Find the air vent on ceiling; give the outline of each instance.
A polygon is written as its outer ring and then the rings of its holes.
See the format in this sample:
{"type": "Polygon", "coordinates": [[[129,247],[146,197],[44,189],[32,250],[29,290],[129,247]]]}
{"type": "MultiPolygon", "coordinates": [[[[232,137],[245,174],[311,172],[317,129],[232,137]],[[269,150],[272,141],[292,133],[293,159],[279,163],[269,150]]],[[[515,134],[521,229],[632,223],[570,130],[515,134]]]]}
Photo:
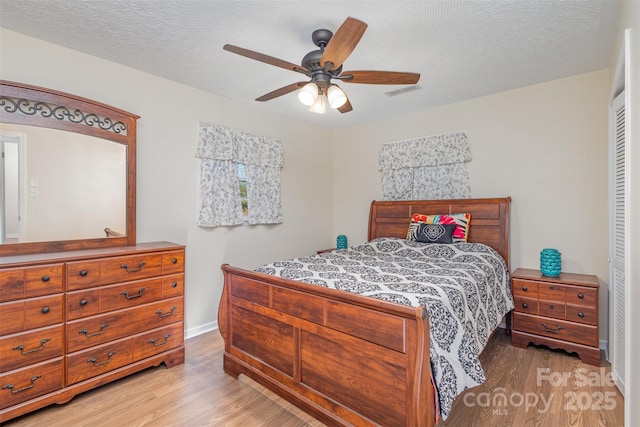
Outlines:
{"type": "Polygon", "coordinates": [[[404,87],[387,92],[384,94],[390,97],[396,96],[401,94],[421,89],[421,86],[417,85],[413,85],[404,87]]]}

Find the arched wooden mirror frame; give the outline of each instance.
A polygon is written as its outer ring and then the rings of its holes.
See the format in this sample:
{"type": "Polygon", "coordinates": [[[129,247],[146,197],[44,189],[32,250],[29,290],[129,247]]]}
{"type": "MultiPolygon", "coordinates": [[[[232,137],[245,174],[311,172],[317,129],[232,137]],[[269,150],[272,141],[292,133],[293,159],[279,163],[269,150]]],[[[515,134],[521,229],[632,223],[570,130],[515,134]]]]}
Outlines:
{"type": "Polygon", "coordinates": [[[136,245],[136,128],[138,116],[102,103],[55,90],[0,79],[0,122],[58,129],[88,135],[126,145],[127,164],[126,169],[126,231],[125,236],[84,239],[0,244],[0,256],[32,254],[37,253],[136,245]]]}

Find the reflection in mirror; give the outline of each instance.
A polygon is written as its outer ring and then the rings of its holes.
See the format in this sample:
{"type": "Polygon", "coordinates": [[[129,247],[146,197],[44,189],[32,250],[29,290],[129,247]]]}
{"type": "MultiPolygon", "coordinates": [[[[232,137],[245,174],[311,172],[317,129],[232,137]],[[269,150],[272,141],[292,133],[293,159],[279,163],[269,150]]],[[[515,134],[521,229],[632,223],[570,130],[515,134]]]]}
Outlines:
{"type": "Polygon", "coordinates": [[[124,235],[126,228],[127,155],[125,145],[83,134],[39,127],[0,123],[0,139],[3,143],[2,187],[4,191],[0,192],[3,207],[0,222],[3,228],[0,241],[7,244],[16,243],[100,238],[106,236],[104,229],[109,228],[124,235]]]}
{"type": "Polygon", "coordinates": [[[22,83],[0,80],[0,144],[6,160],[0,162],[0,257],[54,252],[136,245],[136,129],[139,116],[100,102],[55,90],[22,83]]]}

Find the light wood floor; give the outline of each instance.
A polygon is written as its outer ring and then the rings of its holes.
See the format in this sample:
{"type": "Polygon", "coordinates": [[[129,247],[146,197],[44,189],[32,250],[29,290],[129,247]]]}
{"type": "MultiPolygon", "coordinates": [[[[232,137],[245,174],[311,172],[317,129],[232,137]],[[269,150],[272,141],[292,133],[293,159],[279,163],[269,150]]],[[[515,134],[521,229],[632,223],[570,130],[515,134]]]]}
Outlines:
{"type": "MultiPolygon", "coordinates": [[[[222,357],[223,341],[216,330],[186,341],[187,362],[171,369],[152,368],[78,396],[65,405],[54,405],[16,419],[6,425],[13,426],[45,426],[49,427],[102,426],[264,426],[283,427],[322,426],[323,424],[243,376],[237,381],[222,372],[222,357]]],[[[602,387],[591,386],[599,369],[581,363],[577,357],[542,348],[518,349],[510,345],[510,338],[499,331],[488,345],[481,357],[488,378],[485,384],[467,391],[457,398],[450,417],[438,427],[483,426],[557,426],[612,427],[623,426],[623,398],[614,386],[606,385],[602,387]],[[560,382],[564,372],[567,379],[566,386],[553,386],[552,381],[560,382]],[[545,368],[549,368],[551,380],[539,379],[545,368]],[[534,403],[534,396],[538,398],[537,404],[527,409],[526,402],[534,403]],[[500,393],[507,397],[507,405],[497,397],[500,393]]],[[[603,372],[610,372],[607,363],[603,372]]]]}

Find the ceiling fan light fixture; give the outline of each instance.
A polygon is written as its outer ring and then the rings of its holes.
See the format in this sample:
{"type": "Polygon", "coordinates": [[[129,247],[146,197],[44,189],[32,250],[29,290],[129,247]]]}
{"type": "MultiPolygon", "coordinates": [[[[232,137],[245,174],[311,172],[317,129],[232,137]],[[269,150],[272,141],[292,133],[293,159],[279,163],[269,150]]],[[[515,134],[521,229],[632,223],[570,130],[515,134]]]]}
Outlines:
{"type": "Polygon", "coordinates": [[[309,82],[299,90],[298,94],[298,98],[300,102],[306,106],[312,106],[317,101],[318,95],[318,86],[313,82],[309,82]]]}
{"type": "Polygon", "coordinates": [[[310,106],[309,111],[316,113],[322,114],[326,113],[327,99],[326,95],[322,94],[323,95],[318,95],[316,100],[313,105],[310,106]]]}
{"type": "Polygon", "coordinates": [[[327,91],[327,95],[329,104],[331,108],[335,109],[339,108],[345,104],[347,100],[347,96],[341,88],[336,85],[331,85],[327,91]]]}

